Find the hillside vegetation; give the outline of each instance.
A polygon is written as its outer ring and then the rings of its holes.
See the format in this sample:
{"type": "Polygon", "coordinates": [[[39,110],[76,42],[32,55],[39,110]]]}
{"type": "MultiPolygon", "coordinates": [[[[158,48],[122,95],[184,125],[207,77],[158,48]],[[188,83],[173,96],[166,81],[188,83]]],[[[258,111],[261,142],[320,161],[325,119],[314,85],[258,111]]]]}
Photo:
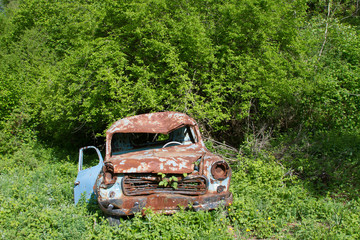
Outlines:
{"type": "Polygon", "coordinates": [[[360,239],[360,225],[360,6],[356,0],[333,1],[315,0],[288,1],[236,0],[177,0],[98,1],[88,0],[63,1],[57,0],[0,0],[0,239],[81,239],[160,239],[360,239]],[[171,216],[160,215],[149,212],[145,217],[139,216],[123,220],[120,227],[111,227],[94,202],[74,207],[72,193],[73,183],[77,173],[77,152],[79,147],[90,144],[103,148],[105,131],[114,121],[127,116],[155,111],[178,111],[187,113],[198,121],[209,149],[223,156],[231,163],[233,171],[231,190],[234,195],[234,202],[229,208],[206,212],[183,211],[171,216]]]}

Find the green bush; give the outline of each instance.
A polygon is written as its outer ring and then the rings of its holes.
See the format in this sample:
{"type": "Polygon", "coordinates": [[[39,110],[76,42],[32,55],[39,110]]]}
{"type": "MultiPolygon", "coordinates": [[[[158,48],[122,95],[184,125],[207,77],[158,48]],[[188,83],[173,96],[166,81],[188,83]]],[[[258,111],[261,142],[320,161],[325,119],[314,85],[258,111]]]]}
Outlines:
{"type": "Polygon", "coordinates": [[[75,207],[73,203],[73,182],[76,176],[76,157],[63,156],[60,151],[37,144],[33,146],[25,145],[20,147],[17,152],[1,156],[0,175],[0,235],[2,239],[50,239],[57,238],[98,239],[129,238],[142,239],[218,239],[256,238],[319,239],[356,239],[360,237],[358,228],[360,221],[360,203],[358,199],[348,200],[319,195],[294,175],[288,174],[289,170],[280,164],[270,152],[260,152],[256,157],[249,155],[239,156],[233,163],[231,190],[235,199],[231,206],[207,212],[182,211],[170,216],[152,213],[150,209],[144,217],[137,213],[134,217],[121,219],[120,227],[110,227],[105,217],[95,203],[81,203],[75,207]]]}
{"type": "Polygon", "coordinates": [[[140,238],[193,239],[268,238],[311,239],[359,239],[359,144],[360,48],[358,8],[356,1],[263,1],[259,0],[237,1],[150,0],[134,1],[113,1],[5,0],[0,3],[0,233],[2,239],[17,238],[140,238]],[[76,157],[70,157],[77,147],[90,143],[103,144],[101,137],[111,122],[130,115],[165,110],[181,111],[193,116],[207,135],[236,146],[220,149],[208,142],[208,147],[223,155],[232,163],[233,171],[232,191],[235,200],[231,207],[210,212],[180,212],[170,217],[151,213],[145,217],[137,216],[124,220],[119,228],[111,228],[95,204],[84,204],[75,208],[72,202],[72,188],[76,173],[76,157]]]}

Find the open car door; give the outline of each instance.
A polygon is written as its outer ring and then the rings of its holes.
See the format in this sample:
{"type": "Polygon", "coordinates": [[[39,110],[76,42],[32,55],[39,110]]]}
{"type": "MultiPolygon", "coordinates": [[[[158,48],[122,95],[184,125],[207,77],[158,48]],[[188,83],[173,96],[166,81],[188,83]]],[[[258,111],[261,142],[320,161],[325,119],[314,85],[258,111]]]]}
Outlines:
{"type": "Polygon", "coordinates": [[[93,188],[94,185],[103,165],[103,159],[99,149],[93,146],[87,146],[87,147],[80,148],[79,153],[78,174],[74,184],[74,200],[75,204],[77,204],[83,193],[87,202],[88,201],[94,193],[93,188]],[[99,160],[99,161],[98,165],[82,170],[83,164],[83,151],[87,149],[95,149],[97,153],[99,160]]]}

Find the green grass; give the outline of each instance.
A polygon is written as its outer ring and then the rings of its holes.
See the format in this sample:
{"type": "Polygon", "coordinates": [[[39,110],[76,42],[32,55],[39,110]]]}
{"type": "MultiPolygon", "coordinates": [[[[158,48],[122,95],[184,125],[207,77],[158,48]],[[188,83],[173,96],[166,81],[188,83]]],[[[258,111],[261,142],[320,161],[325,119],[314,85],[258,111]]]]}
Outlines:
{"type": "Polygon", "coordinates": [[[70,157],[62,156],[56,150],[42,146],[24,146],[14,153],[1,156],[0,167],[0,239],[127,239],[252,239],[256,238],[269,239],[360,239],[360,204],[359,199],[332,198],[329,196],[317,194],[307,183],[290,174],[285,174],[289,171],[278,163],[272,154],[263,154],[256,157],[245,156],[239,157],[233,165],[233,175],[231,189],[234,195],[234,202],[229,208],[206,212],[182,211],[171,216],[150,213],[144,217],[137,215],[131,218],[123,219],[120,227],[110,227],[106,219],[96,205],[83,203],[76,207],[73,203],[73,183],[77,173],[77,156],[70,157]]]}

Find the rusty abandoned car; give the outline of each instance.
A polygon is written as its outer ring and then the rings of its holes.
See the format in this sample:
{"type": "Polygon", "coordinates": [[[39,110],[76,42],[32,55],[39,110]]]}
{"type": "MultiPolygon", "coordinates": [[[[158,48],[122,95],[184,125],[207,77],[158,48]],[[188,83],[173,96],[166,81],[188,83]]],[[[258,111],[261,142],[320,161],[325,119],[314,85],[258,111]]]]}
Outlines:
{"type": "Polygon", "coordinates": [[[137,212],[144,213],[144,209],[151,209],[156,212],[171,214],[179,210],[181,206],[186,209],[190,207],[194,210],[208,210],[216,208],[221,205],[229,205],[232,201],[232,195],[229,191],[231,172],[231,168],[223,159],[207,150],[202,140],[197,123],[191,118],[185,114],[176,112],[159,112],[128,117],[115,122],[106,132],[106,150],[105,161],[103,161],[100,151],[95,147],[91,146],[80,149],[78,175],[75,182],[74,193],[75,205],[83,193],[88,200],[92,194],[94,194],[102,211],[109,216],[115,217],[131,215],[137,212]],[[99,159],[99,165],[82,170],[83,160],[83,151],[90,148],[96,149],[99,159]]]}

